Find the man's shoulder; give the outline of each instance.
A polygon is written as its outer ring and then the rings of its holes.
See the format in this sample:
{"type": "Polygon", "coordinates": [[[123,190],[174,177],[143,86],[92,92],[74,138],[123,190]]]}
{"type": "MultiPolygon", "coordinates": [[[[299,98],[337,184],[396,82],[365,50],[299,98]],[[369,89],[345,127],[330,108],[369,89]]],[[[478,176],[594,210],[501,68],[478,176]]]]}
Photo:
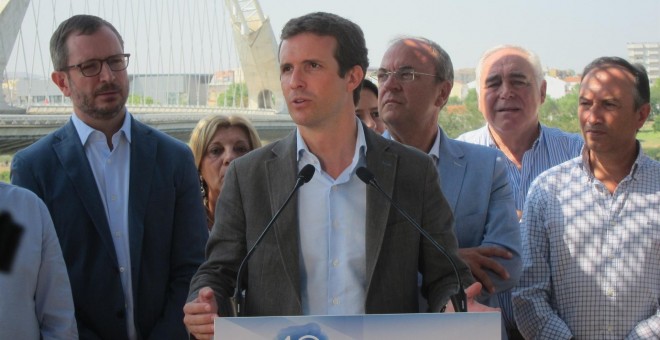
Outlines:
{"type": "Polygon", "coordinates": [[[582,136],[576,133],[567,132],[555,127],[549,127],[542,124],[542,128],[544,132],[545,138],[552,142],[557,142],[582,145],[583,141],[582,136]]]}
{"type": "Polygon", "coordinates": [[[501,155],[500,151],[496,149],[488,147],[484,145],[471,143],[466,141],[455,139],[451,139],[447,139],[448,144],[461,149],[464,153],[469,159],[479,159],[490,158],[494,159],[501,155]]]}
{"type": "MultiPolygon", "coordinates": [[[[578,156],[570,159],[555,166],[551,167],[540,174],[535,178],[532,184],[537,183],[537,185],[554,185],[568,181],[571,182],[576,170],[583,174],[582,167],[582,157],[578,156]]],[[[562,183],[559,187],[563,187],[562,183]]],[[[570,184],[569,182],[564,184],[570,184]]]]}
{"type": "Polygon", "coordinates": [[[456,140],[465,142],[473,144],[483,145],[487,145],[487,141],[488,131],[487,126],[483,126],[483,127],[470,131],[464,133],[458,136],[456,140]]]}
{"type": "Polygon", "coordinates": [[[66,125],[61,127],[41,138],[25,148],[17,151],[14,157],[25,158],[26,160],[33,159],[40,159],[36,156],[47,157],[54,156],[52,149],[54,144],[58,143],[62,140],[66,125]]]}

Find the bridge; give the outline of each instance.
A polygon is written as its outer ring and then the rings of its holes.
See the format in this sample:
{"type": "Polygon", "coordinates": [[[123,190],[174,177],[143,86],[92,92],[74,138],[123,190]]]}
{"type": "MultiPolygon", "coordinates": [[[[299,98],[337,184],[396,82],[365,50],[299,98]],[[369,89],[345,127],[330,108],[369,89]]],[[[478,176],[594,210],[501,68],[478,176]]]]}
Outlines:
{"type": "Polygon", "coordinates": [[[70,117],[72,110],[70,99],[64,97],[50,80],[51,67],[48,46],[51,33],[60,22],[75,14],[90,14],[102,17],[115,25],[124,38],[126,52],[132,54],[129,66],[130,89],[128,109],[137,119],[187,143],[191,131],[199,119],[212,114],[241,115],[252,121],[264,142],[280,138],[292,131],[294,125],[288,114],[280,87],[276,40],[268,17],[263,13],[257,0],[197,0],[193,2],[185,0],[68,0],[0,0],[0,74],[2,78],[2,94],[0,98],[0,154],[12,153],[30,144],[64,124],[70,117]]]}

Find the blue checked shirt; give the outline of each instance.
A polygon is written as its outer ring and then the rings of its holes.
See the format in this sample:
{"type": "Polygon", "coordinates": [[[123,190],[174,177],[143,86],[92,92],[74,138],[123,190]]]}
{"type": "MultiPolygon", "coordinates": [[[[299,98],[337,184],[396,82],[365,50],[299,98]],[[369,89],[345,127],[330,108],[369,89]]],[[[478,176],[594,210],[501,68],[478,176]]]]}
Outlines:
{"type": "Polygon", "coordinates": [[[659,312],[660,280],[660,164],[644,155],[641,149],[629,175],[622,180],[612,194],[593,176],[585,151],[583,155],[552,169],[538,177],[530,189],[522,223],[523,255],[523,273],[518,287],[514,289],[513,298],[515,315],[521,333],[527,338],[554,339],[656,339],[660,338],[660,316],[659,312]]]}

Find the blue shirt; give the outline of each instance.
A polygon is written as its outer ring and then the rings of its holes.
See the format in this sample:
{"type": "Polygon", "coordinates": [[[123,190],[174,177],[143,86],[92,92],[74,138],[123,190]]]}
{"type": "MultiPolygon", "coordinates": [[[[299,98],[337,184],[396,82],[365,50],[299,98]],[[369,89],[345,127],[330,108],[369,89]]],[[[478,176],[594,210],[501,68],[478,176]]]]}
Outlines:
{"type": "Polygon", "coordinates": [[[357,138],[353,159],[350,165],[335,179],[324,172],[317,157],[309,151],[298,130],[297,133],[298,170],[310,163],[316,168],[316,173],[309,182],[300,188],[298,201],[300,242],[301,294],[303,315],[344,315],[365,313],[366,288],[366,185],[355,174],[355,170],[365,162],[366,142],[360,121],[356,118],[357,138]]]}
{"type": "MultiPolygon", "coordinates": [[[[522,211],[524,206],[526,195],[533,180],[542,172],[554,166],[569,160],[579,155],[583,145],[583,141],[580,135],[567,133],[556,128],[552,128],[540,125],[540,132],[539,136],[530,149],[525,152],[523,156],[522,165],[520,169],[512,161],[507,158],[505,159],[510,181],[516,204],[516,209],[522,211]]],[[[487,125],[479,129],[462,134],[456,139],[463,141],[486,146],[494,148],[498,148],[491,135],[487,125]]]]}
{"type": "Polygon", "coordinates": [[[523,218],[523,273],[518,287],[514,289],[513,300],[516,319],[522,334],[528,338],[551,339],[660,339],[660,164],[644,155],[640,147],[638,156],[630,172],[611,194],[602,182],[595,178],[589,164],[587,150],[583,155],[549,170],[538,177],[531,186],[523,218]]]}
{"type": "Polygon", "coordinates": [[[125,298],[128,333],[130,339],[138,339],[134,322],[134,306],[132,292],[132,279],[130,255],[128,221],[128,208],[130,168],[131,117],[127,112],[122,126],[112,137],[112,151],[108,145],[106,136],[100,131],[94,129],[86,124],[73,113],[72,120],[84,148],[86,156],[93,173],[105,210],[117,257],[120,276],[125,298]]]}

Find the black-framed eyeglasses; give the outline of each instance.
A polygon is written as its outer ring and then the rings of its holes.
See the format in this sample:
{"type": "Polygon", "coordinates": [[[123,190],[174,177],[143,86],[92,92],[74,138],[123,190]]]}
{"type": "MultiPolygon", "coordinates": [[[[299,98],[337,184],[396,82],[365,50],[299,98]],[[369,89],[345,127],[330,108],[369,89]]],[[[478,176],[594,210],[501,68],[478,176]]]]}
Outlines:
{"type": "Polygon", "coordinates": [[[377,80],[379,84],[383,84],[392,76],[397,80],[401,82],[411,82],[415,80],[418,75],[435,77],[436,78],[441,78],[439,75],[419,72],[412,69],[407,68],[403,69],[400,69],[396,71],[387,71],[381,70],[377,71],[376,76],[377,80]]]}
{"type": "Polygon", "coordinates": [[[111,71],[120,71],[124,70],[128,67],[130,54],[118,54],[109,57],[105,59],[94,59],[88,60],[79,64],[74,65],[66,66],[62,71],[68,70],[72,68],[78,68],[84,77],[92,77],[100,74],[104,63],[106,63],[111,71]]]}

